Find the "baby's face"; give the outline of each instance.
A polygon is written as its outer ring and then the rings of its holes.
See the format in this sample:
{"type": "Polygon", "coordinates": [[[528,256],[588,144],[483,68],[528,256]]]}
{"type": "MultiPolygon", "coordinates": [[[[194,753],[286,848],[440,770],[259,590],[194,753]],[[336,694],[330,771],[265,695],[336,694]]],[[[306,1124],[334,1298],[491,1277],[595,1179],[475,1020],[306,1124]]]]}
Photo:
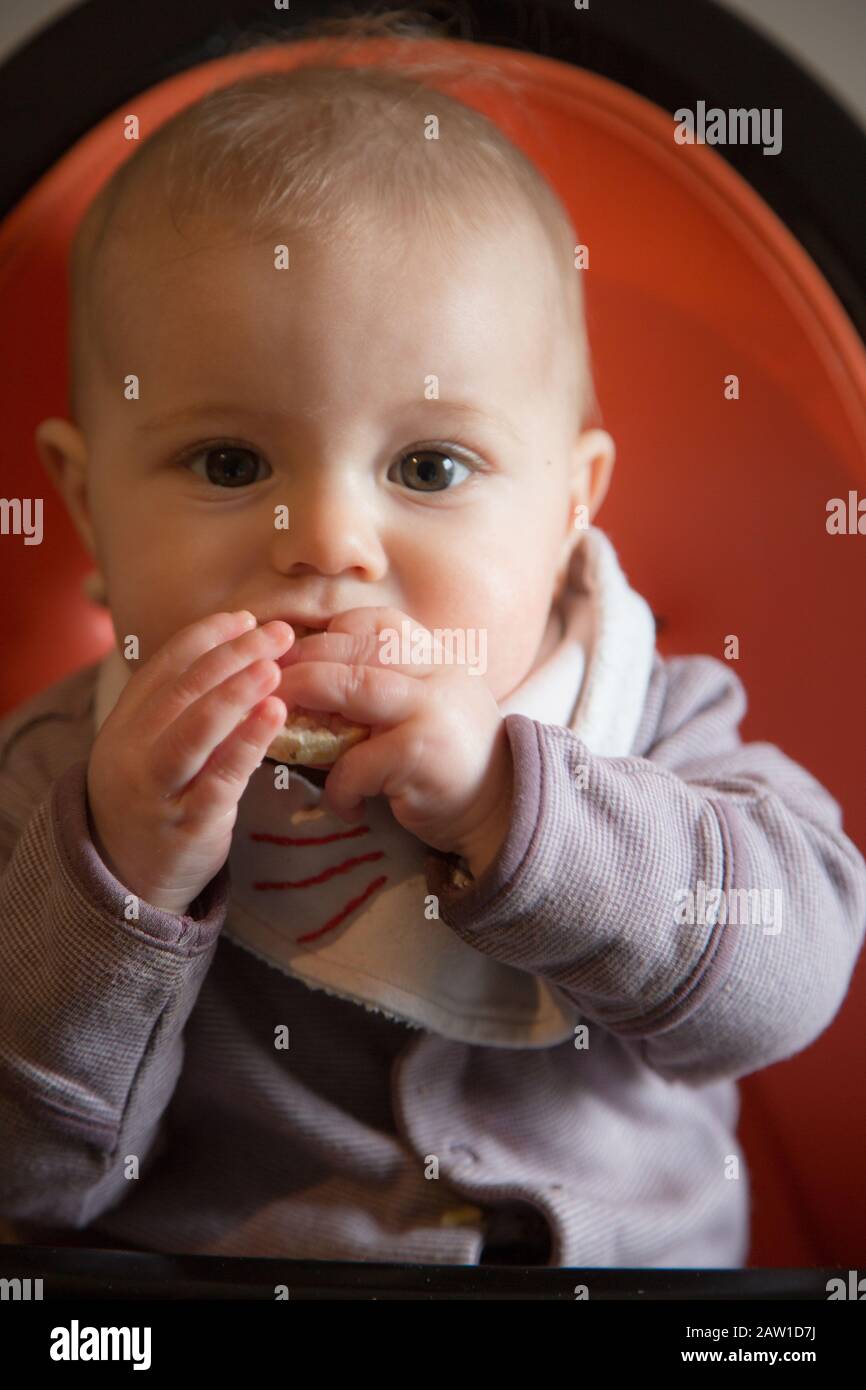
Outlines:
{"type": "Polygon", "coordinates": [[[90,517],[118,640],[137,633],[145,661],[180,628],[214,611],[248,608],[261,620],[307,614],[330,616],[362,605],[400,608],[427,628],[486,629],[488,685],[497,700],[508,695],[532,667],[545,636],[558,570],[571,543],[573,436],[569,352],[556,353],[559,322],[552,312],[538,233],[511,229],[484,243],[469,236],[446,257],[427,242],[408,243],[396,258],[374,239],[325,253],[308,240],[292,240],[290,269],[274,268],[274,239],[243,246],[235,233],[211,231],[190,243],[163,226],[123,262],[105,329],[108,368],[98,382],[94,420],[86,439],[90,517]],[[125,400],[122,385],[130,373],[140,380],[140,400],[125,400]],[[288,530],[274,525],[282,509],[288,510],[288,530]]]}

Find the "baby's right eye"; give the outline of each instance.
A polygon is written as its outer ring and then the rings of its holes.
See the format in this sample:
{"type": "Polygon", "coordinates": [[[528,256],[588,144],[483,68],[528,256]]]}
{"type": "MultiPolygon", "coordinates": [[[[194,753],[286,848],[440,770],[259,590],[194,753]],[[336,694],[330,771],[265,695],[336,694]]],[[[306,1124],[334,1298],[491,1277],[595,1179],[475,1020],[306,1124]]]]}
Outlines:
{"type": "Polygon", "coordinates": [[[190,470],[216,486],[231,488],[243,487],[261,479],[257,475],[257,465],[266,462],[254,451],[244,446],[230,444],[221,444],[208,447],[188,456],[184,463],[190,470]],[[200,460],[204,460],[204,475],[192,465],[200,460]]]}

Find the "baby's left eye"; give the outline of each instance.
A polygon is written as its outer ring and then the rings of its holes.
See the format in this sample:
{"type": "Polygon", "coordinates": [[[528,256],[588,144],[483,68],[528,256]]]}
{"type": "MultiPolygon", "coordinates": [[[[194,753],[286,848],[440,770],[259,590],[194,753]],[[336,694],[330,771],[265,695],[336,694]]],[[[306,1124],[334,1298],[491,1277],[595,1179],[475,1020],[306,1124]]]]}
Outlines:
{"type": "Polygon", "coordinates": [[[454,477],[454,468],[463,468],[470,476],[474,470],[455,456],[452,450],[446,446],[440,447],[426,446],[420,449],[407,451],[398,461],[398,467],[404,481],[409,481],[408,475],[414,475],[421,484],[420,491],[436,492],[450,489],[450,484],[454,477]]]}
{"type": "Polygon", "coordinates": [[[233,488],[241,487],[260,480],[257,474],[257,464],[266,462],[252,450],[242,446],[222,445],[207,448],[190,457],[186,465],[199,476],[203,476],[191,466],[200,459],[204,460],[206,480],[217,486],[233,488]]]}

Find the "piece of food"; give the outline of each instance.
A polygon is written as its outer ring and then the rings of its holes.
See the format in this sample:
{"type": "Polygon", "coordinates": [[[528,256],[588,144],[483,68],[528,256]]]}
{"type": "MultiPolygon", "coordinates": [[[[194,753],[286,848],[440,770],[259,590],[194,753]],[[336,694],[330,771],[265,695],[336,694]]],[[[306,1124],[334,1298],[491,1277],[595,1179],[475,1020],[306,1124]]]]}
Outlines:
{"type": "Polygon", "coordinates": [[[290,713],[284,727],[271,742],[265,756],[275,761],[289,765],[318,766],[331,766],[345,750],[369,736],[369,727],[348,722],[338,714],[303,709],[299,707],[290,713]]]}

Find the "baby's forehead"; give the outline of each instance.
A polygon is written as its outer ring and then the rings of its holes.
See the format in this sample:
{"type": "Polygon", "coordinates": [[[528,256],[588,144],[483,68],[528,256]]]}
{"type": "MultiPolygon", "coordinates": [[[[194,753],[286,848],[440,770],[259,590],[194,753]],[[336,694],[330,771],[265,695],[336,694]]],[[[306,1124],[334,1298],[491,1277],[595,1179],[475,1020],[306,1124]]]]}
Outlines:
{"type": "MultiPolygon", "coordinates": [[[[92,289],[95,305],[116,323],[125,287],[143,287],[149,281],[156,283],[161,271],[177,269],[185,289],[195,290],[196,280],[185,276],[184,268],[204,253],[230,252],[220,273],[235,276],[242,291],[245,270],[254,266],[276,271],[278,249],[286,245],[293,283],[321,284],[325,277],[397,287],[410,305],[412,290],[435,295],[457,280],[467,288],[490,291],[485,311],[494,315],[498,304],[505,310],[515,298],[531,301],[547,324],[559,319],[567,294],[563,283],[569,267],[557,263],[548,240],[532,217],[516,215],[485,227],[469,224],[440,232],[421,221],[415,226],[374,211],[356,221],[351,239],[341,239],[337,228],[329,236],[302,227],[294,232],[289,224],[259,229],[236,208],[222,215],[186,215],[179,221],[163,202],[140,197],[120,210],[95,250],[92,289]]],[[[147,292],[135,296],[140,312],[155,312],[160,307],[147,292]]]]}
{"type": "MultiPolygon", "coordinates": [[[[511,333],[509,351],[517,360],[529,356],[532,375],[567,389],[575,374],[576,325],[567,278],[576,274],[572,263],[563,264],[568,246],[547,234],[531,211],[515,206],[511,217],[474,219],[438,230],[423,216],[409,223],[370,205],[355,219],[352,239],[340,238],[338,227],[324,237],[304,228],[293,233],[290,214],[282,226],[256,228],[235,202],[231,210],[214,213],[186,211],[179,217],[162,195],[157,169],[119,201],[93,252],[94,270],[91,286],[93,326],[104,366],[115,364],[132,337],[139,341],[142,324],[161,314],[169,332],[172,295],[180,295],[187,306],[208,302],[215,290],[195,264],[203,251],[231,250],[229,259],[207,262],[228,297],[243,297],[246,272],[273,271],[276,244],[287,244],[294,278],[309,276],[308,305],[326,276],[331,287],[337,279],[351,290],[354,276],[381,295],[395,287],[406,310],[423,301],[426,320],[448,345],[446,302],[471,296],[473,309],[511,333]]],[[[339,315],[340,296],[332,296],[339,315]]]]}

